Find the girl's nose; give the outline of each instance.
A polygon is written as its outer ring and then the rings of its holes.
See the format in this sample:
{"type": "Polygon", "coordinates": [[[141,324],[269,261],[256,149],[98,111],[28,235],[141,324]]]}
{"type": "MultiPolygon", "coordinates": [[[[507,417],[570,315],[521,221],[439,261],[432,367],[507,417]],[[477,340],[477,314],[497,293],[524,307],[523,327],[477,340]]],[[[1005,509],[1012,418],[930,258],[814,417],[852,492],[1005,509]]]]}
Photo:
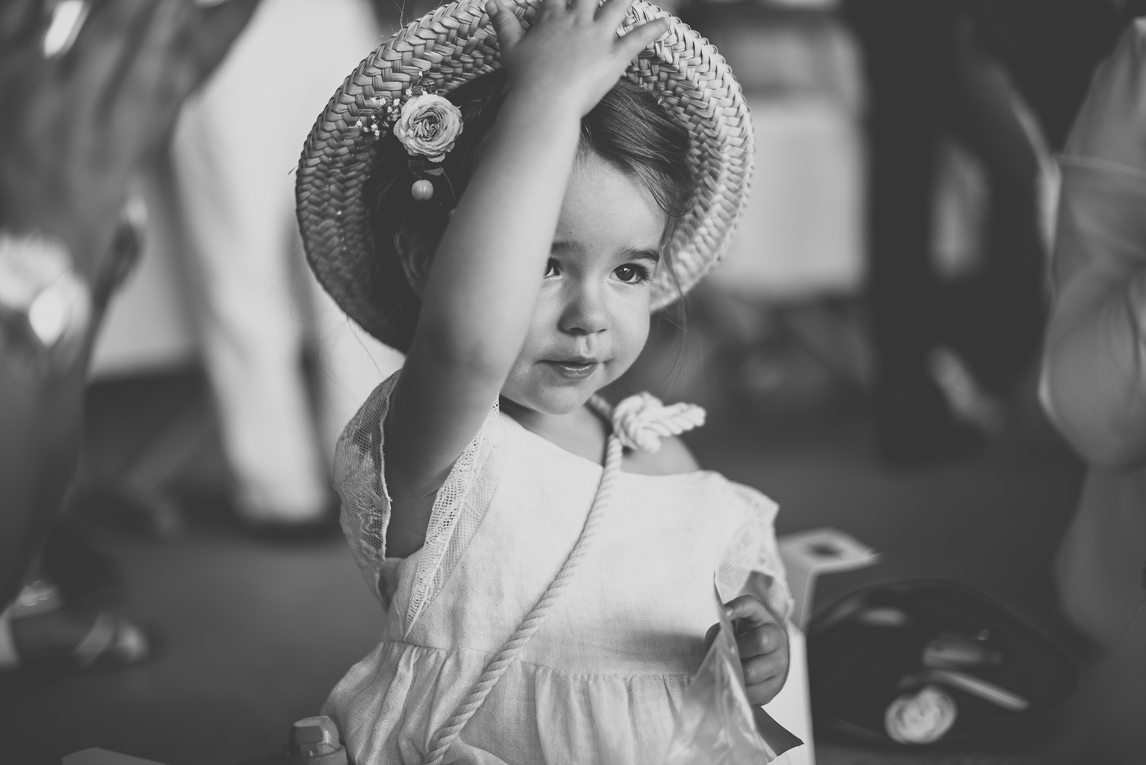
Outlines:
{"type": "Polygon", "coordinates": [[[570,285],[561,318],[560,327],[563,331],[576,334],[596,334],[605,330],[608,324],[608,316],[605,303],[602,284],[582,284],[570,285]]]}

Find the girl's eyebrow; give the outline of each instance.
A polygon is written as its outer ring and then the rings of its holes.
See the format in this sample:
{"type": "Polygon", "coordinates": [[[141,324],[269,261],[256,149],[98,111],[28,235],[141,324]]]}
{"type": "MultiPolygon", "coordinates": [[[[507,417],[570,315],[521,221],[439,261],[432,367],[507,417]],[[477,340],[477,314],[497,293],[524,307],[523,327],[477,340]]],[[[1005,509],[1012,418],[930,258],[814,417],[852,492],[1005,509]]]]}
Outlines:
{"type": "Polygon", "coordinates": [[[577,242],[565,240],[555,240],[551,246],[551,253],[566,253],[579,251],[581,249],[577,242]]]}
{"type": "Polygon", "coordinates": [[[661,255],[659,251],[654,249],[638,249],[636,250],[627,250],[624,254],[624,260],[630,260],[634,259],[641,260],[650,260],[655,263],[661,261],[661,255]]]}
{"type": "MultiPolygon", "coordinates": [[[[649,260],[657,264],[661,259],[659,250],[648,248],[642,249],[625,249],[619,255],[618,260],[649,260]]],[[[551,246],[551,253],[556,254],[574,253],[582,250],[581,246],[576,241],[564,240],[555,240],[551,246]]]]}

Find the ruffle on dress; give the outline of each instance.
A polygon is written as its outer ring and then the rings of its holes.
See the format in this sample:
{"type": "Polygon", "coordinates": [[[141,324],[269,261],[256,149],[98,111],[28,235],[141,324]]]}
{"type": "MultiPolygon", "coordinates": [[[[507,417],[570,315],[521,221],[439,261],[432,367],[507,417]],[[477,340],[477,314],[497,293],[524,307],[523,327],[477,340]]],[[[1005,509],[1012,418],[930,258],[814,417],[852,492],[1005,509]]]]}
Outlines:
{"type": "MultiPolygon", "coordinates": [[[[654,674],[617,675],[584,673],[575,676],[537,664],[519,662],[510,667],[450,751],[449,762],[485,765],[620,763],[627,765],[658,764],[663,761],[683,692],[691,680],[691,674],[668,675],[654,674]],[[498,734],[509,729],[520,733],[515,739],[498,734]],[[561,710],[563,714],[536,714],[536,710],[561,710]],[[521,727],[522,720],[536,720],[532,726],[521,727]]],[[[344,710],[339,721],[357,763],[394,765],[394,741],[401,765],[423,765],[432,745],[432,737],[470,690],[453,679],[478,677],[490,656],[484,652],[438,649],[385,641],[347,675],[332,694],[327,706],[344,710]]]]}

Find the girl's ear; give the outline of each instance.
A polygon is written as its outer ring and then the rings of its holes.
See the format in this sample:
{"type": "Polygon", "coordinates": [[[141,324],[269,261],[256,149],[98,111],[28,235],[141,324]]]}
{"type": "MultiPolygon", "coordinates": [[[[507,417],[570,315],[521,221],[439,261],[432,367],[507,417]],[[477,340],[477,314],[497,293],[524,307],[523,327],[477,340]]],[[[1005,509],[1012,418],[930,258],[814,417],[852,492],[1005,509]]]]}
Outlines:
{"type": "Polygon", "coordinates": [[[411,289],[418,298],[422,298],[425,284],[428,278],[432,257],[428,247],[415,235],[400,228],[395,232],[393,242],[407,282],[411,289]]]}

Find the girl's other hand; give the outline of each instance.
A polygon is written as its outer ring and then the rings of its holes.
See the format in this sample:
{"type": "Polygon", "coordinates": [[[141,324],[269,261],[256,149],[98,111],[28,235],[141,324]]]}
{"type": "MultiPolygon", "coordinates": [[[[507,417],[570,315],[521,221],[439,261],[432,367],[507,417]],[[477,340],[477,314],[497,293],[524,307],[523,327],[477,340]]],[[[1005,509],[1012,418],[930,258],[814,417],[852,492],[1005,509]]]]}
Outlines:
{"type": "MultiPolygon", "coordinates": [[[[790,657],[787,631],[783,624],[779,623],[756,597],[747,594],[739,596],[725,605],[726,613],[733,622],[744,675],[748,701],[754,705],[762,705],[771,701],[783,687],[788,673],[790,657]]],[[[709,630],[705,640],[705,652],[710,647],[720,629],[718,623],[709,630]]]]}
{"type": "Polygon", "coordinates": [[[643,49],[663,35],[669,28],[668,19],[660,19],[639,25],[621,38],[617,33],[633,0],[607,0],[599,6],[596,0],[572,0],[568,6],[564,0],[543,0],[532,27],[527,33],[514,13],[499,0],[489,0],[485,7],[491,18],[501,49],[501,59],[511,87],[539,98],[550,99],[566,99],[577,111],[578,118],[588,113],[616,82],[628,64],[643,49]]]}

